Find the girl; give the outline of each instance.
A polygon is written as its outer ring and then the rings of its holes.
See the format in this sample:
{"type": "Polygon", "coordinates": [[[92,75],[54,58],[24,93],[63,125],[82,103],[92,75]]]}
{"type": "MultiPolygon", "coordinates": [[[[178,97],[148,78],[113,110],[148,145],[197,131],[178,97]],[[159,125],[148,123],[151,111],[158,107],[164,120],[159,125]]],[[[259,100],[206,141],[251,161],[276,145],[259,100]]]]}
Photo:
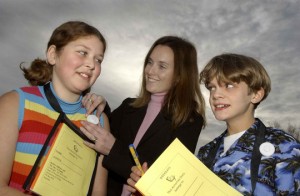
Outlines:
{"type": "MultiPolygon", "coordinates": [[[[46,54],[47,60],[35,59],[29,68],[20,67],[23,71],[25,77],[32,86],[20,88],[2,95],[0,99],[0,154],[2,158],[0,160],[0,195],[20,195],[31,194],[22,188],[22,187],[49,133],[59,114],[50,105],[45,94],[45,90],[44,85],[47,84],[57,100],[62,110],[73,123],[79,126],[80,120],[86,120],[86,111],[81,104],[82,97],[90,88],[94,83],[100,74],[101,70],[101,64],[103,60],[106,47],[106,41],[100,32],[95,28],[83,22],[77,21],[71,21],[63,24],[55,29],[48,43],[46,54]]],[[[93,186],[92,195],[106,195],[106,190],[107,172],[102,166],[103,155],[99,157],[94,183],[98,186],[93,186]]],[[[110,129],[107,117],[104,113],[101,117],[106,130],[110,129]]]]}

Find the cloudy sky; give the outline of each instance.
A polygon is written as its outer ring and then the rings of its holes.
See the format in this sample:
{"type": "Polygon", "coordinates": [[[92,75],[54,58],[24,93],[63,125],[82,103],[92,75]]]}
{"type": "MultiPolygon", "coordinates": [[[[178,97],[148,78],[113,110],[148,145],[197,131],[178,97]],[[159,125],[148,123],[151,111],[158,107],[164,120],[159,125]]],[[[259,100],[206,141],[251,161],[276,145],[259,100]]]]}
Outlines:
{"type": "MultiPolygon", "coordinates": [[[[294,0],[199,0],[108,0],[38,0],[0,0],[0,94],[10,90],[27,84],[19,68],[21,62],[30,63],[35,57],[44,58],[47,42],[53,30],[62,23],[71,20],[82,20],[98,28],[104,35],[108,42],[108,49],[106,53],[101,75],[94,86],[93,91],[106,97],[113,110],[127,97],[134,97],[138,93],[144,57],[153,42],[160,37],[166,35],[175,35],[184,37],[194,43],[198,51],[198,57],[199,71],[203,68],[206,62],[214,56],[226,52],[232,52],[246,54],[258,59],[266,68],[272,80],[272,91],[266,101],[262,103],[256,112],[256,116],[260,118],[267,124],[276,121],[286,127],[289,123],[300,128],[300,87],[300,54],[300,0],[294,0]]],[[[207,106],[208,126],[202,131],[198,147],[224,131],[224,123],[216,121],[207,106]]],[[[207,101],[207,91],[202,88],[207,101]]]]}

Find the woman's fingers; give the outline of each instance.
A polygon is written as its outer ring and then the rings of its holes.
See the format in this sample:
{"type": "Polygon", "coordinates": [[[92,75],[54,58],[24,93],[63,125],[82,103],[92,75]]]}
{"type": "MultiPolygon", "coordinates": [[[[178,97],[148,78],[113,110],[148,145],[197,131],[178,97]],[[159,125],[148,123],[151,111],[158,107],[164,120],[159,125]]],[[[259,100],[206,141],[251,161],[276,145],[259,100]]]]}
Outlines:
{"type": "Polygon", "coordinates": [[[110,132],[103,128],[97,125],[90,123],[86,121],[81,121],[82,126],[83,125],[80,129],[85,135],[93,141],[94,141],[94,144],[93,144],[88,147],[91,147],[97,151],[98,152],[105,155],[109,154],[110,151],[116,139],[114,137],[110,132]]]}
{"type": "Polygon", "coordinates": [[[91,140],[93,141],[97,140],[97,136],[96,136],[91,133],[86,129],[84,127],[80,127],[81,132],[91,140]]]}
{"type": "Polygon", "coordinates": [[[85,135],[91,140],[95,142],[100,138],[100,129],[99,131],[100,127],[99,126],[92,123],[90,123],[86,121],[81,121],[81,124],[84,125],[80,127],[80,129],[84,135],[85,135]]]}
{"type": "Polygon", "coordinates": [[[104,97],[100,96],[96,96],[95,98],[95,102],[97,105],[97,107],[96,116],[100,117],[101,114],[104,110],[106,105],[106,101],[104,97]]]}
{"type": "Polygon", "coordinates": [[[82,101],[82,105],[86,108],[87,112],[86,116],[87,115],[92,114],[95,110],[96,108],[97,110],[96,114],[99,118],[104,109],[106,104],[106,102],[105,98],[100,95],[99,95],[92,93],[88,93],[83,97],[82,101]]]}

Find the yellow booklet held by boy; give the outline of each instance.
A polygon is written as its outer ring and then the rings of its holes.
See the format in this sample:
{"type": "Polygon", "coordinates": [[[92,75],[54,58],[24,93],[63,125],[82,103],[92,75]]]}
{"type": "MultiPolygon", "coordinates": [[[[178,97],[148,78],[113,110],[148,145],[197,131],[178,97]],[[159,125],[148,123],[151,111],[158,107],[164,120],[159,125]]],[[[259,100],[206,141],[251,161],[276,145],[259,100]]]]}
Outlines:
{"type": "Polygon", "coordinates": [[[225,195],[232,196],[243,195],[233,188],[216,175],[199,160],[176,138],[164,152],[159,157],[135,185],[139,192],[147,196],[181,196],[185,195],[188,196],[192,195],[211,196],[218,196],[225,195]]]}

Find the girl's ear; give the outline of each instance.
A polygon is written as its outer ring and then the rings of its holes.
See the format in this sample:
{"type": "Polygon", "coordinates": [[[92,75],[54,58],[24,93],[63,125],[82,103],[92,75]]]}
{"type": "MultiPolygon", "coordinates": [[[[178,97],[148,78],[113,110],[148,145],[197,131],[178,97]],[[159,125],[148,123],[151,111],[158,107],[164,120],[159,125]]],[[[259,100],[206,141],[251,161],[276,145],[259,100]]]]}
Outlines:
{"type": "Polygon", "coordinates": [[[56,46],[54,45],[52,45],[48,48],[47,53],[47,62],[52,65],[55,65],[56,61],[56,46]]]}
{"type": "Polygon", "coordinates": [[[265,93],[263,88],[262,88],[256,92],[253,93],[253,96],[251,102],[254,104],[259,103],[263,98],[265,93]]]}

